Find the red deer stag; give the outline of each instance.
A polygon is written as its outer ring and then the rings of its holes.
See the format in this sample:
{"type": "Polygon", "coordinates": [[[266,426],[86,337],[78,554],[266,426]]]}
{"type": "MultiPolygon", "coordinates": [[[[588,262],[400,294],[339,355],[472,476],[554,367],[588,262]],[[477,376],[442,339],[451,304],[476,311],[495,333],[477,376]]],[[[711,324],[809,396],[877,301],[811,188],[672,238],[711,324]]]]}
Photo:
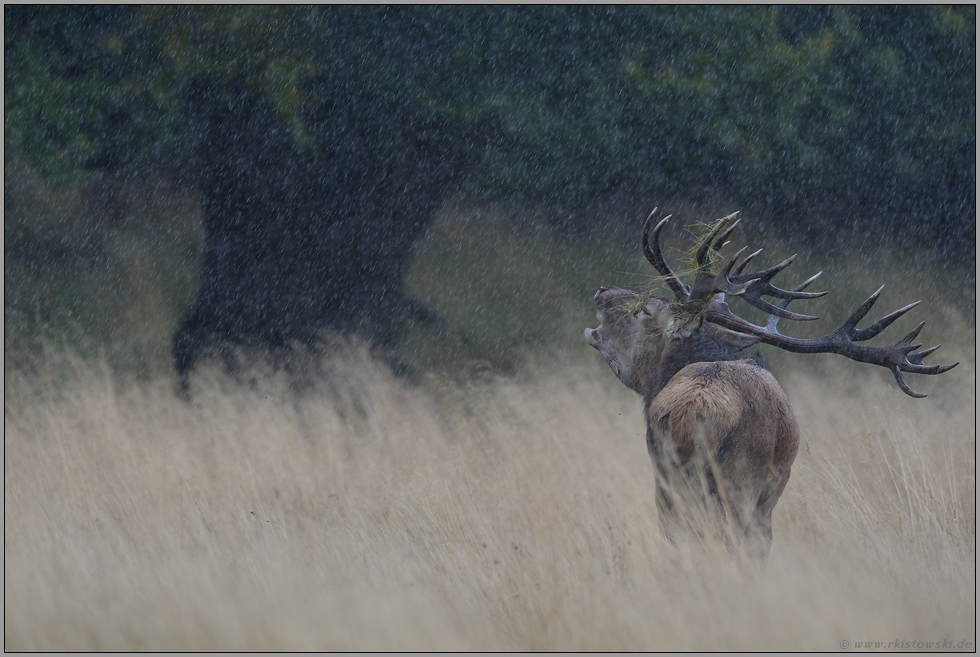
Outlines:
{"type": "Polygon", "coordinates": [[[925,397],[907,385],[902,372],[939,375],[957,365],[924,365],[923,359],[939,346],[914,353],[922,345],[912,344],[924,322],[895,344],[881,347],[858,344],[874,337],[917,304],[909,304],[863,329],[856,328],[880,296],[881,288],[856,309],[837,329],[817,339],[800,339],[782,335],[777,329],[779,318],[802,321],[818,319],[786,310],[791,300],[818,298],[828,293],[803,291],[819,274],[790,291],[773,286],[772,277],[792,264],[795,255],[766,270],[742,273],[757,251],[738,263],[746,249],[740,250],[715,274],[711,257],[721,249],[739,222],[735,213],[721,219],[700,244],[695,255],[696,273],[690,288],[667,265],[661,250],[660,234],[669,216],[650,229],[654,209],[643,228],[643,252],[674,294],[675,300],[613,287],[600,287],[594,298],[600,326],[585,330],[585,340],[600,352],[618,378],[643,398],[647,427],[647,446],[658,476],[656,497],[661,529],[670,538],[681,529],[693,530],[696,510],[716,510],[744,545],[767,556],[771,539],[771,513],[788,481],[799,442],[798,425],[788,399],[759,356],[746,357],[739,352],[761,342],[795,353],[838,353],[854,360],[890,368],[900,388],[911,397],[925,397]],[[733,314],[724,301],[725,295],[736,296],[771,315],[765,326],[757,326],[733,314]],[[777,305],[765,300],[765,296],[780,300],[777,305]]]}

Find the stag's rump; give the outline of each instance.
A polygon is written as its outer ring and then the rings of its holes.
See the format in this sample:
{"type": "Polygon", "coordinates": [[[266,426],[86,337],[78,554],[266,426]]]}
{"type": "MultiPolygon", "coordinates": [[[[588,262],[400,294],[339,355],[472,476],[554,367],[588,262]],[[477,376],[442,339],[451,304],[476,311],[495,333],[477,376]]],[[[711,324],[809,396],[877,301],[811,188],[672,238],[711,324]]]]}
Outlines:
{"type": "Polygon", "coordinates": [[[679,371],[647,405],[647,417],[651,452],[674,458],[683,464],[700,455],[711,459],[729,485],[736,483],[747,501],[760,502],[763,494],[769,497],[775,486],[781,491],[797,452],[799,440],[798,426],[788,400],[773,376],[752,360],[742,360],[692,363],[679,371]]]}

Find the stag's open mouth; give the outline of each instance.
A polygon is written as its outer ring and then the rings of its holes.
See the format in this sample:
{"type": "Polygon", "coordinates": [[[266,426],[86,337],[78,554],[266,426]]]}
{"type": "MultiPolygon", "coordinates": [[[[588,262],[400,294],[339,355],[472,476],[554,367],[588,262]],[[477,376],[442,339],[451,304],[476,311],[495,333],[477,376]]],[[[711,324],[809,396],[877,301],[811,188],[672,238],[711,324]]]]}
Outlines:
{"type": "Polygon", "coordinates": [[[584,332],[584,336],[587,343],[598,350],[599,337],[598,332],[604,327],[601,323],[596,329],[586,328],[584,332]]]}
{"type": "MultiPolygon", "coordinates": [[[[590,328],[586,328],[584,332],[584,336],[587,343],[598,350],[600,338],[599,332],[604,328],[603,323],[603,318],[601,312],[596,314],[600,324],[594,329],[590,328]]],[[[594,300],[598,302],[600,296],[610,288],[604,286],[600,286],[594,296],[594,300]]]]}

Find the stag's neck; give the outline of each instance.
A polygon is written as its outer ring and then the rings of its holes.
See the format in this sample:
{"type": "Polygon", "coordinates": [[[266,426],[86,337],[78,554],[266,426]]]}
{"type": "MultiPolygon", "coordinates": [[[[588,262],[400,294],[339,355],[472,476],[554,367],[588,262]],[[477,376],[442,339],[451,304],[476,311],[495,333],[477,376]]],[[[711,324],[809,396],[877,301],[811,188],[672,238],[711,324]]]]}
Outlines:
{"type": "Polygon", "coordinates": [[[649,404],[678,372],[690,364],[701,362],[731,361],[747,357],[739,354],[743,346],[734,346],[720,339],[714,330],[708,330],[694,337],[679,341],[663,351],[659,364],[648,371],[647,377],[642,386],[642,393],[645,403],[649,404]]]}

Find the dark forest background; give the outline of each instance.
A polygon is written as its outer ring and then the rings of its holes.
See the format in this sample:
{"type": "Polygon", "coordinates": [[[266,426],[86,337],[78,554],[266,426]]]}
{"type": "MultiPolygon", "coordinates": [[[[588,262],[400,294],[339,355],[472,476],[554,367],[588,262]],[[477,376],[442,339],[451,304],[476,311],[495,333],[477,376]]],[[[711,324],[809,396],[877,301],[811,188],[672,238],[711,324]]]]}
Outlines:
{"type": "Polygon", "coordinates": [[[465,343],[469,338],[405,287],[415,254],[441,207],[535,207],[535,223],[583,262],[599,233],[638,229],[636,214],[605,210],[663,200],[714,198],[764,218],[768,227],[810,251],[830,253],[870,244],[915,253],[968,272],[972,289],[975,252],[975,6],[609,7],[46,7],[6,5],[5,10],[5,355],[64,342],[78,352],[101,353],[127,332],[140,336],[124,358],[146,367],[165,347],[167,364],[186,374],[202,356],[246,345],[317,344],[324,331],[356,334],[383,349],[399,342],[408,326],[420,324],[465,343]]]}

